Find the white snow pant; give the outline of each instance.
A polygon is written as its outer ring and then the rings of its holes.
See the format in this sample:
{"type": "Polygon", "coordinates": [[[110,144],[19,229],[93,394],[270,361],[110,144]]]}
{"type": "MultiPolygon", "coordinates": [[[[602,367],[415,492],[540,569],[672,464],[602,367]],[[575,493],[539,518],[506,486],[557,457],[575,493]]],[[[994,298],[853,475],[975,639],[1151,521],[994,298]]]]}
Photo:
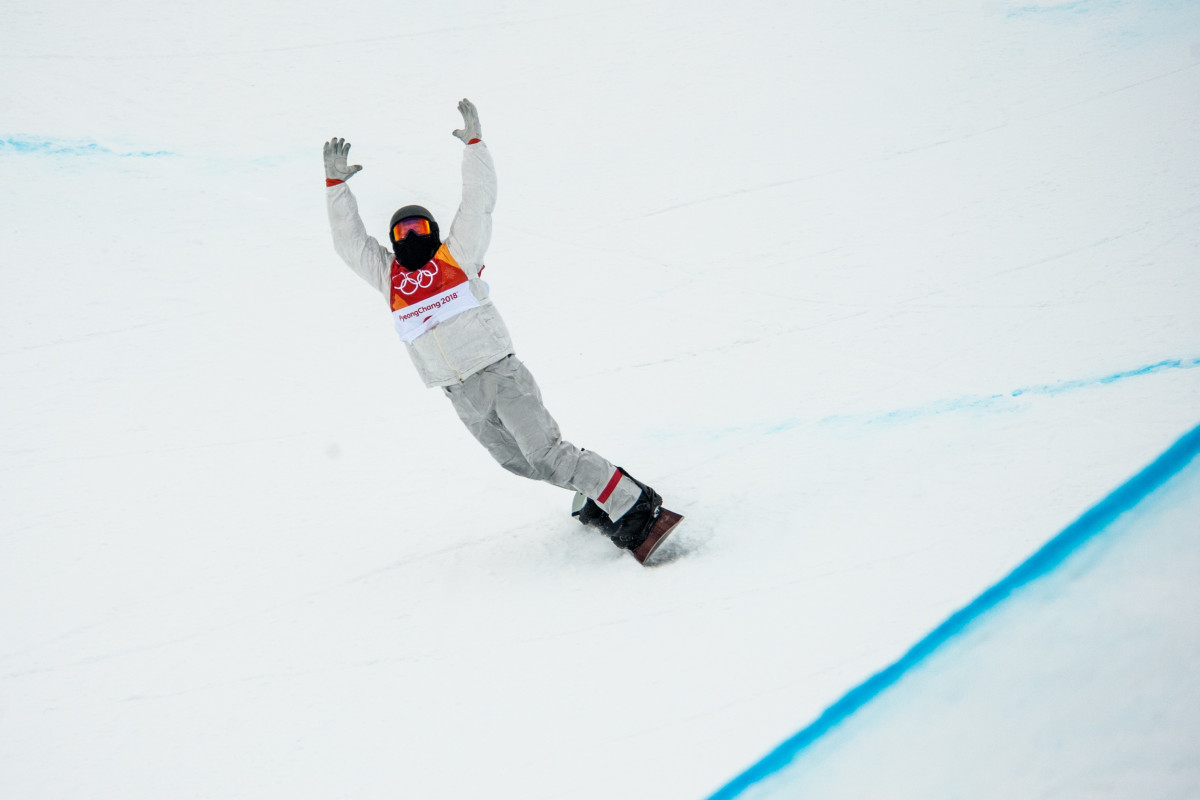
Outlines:
{"type": "Polygon", "coordinates": [[[579,492],[594,501],[615,521],[633,506],[640,494],[640,488],[605,459],[590,451],[582,450],[563,440],[558,425],[543,405],[541,395],[532,375],[516,356],[510,355],[472,375],[459,384],[443,387],[459,417],[475,437],[504,468],[518,475],[579,492]]]}

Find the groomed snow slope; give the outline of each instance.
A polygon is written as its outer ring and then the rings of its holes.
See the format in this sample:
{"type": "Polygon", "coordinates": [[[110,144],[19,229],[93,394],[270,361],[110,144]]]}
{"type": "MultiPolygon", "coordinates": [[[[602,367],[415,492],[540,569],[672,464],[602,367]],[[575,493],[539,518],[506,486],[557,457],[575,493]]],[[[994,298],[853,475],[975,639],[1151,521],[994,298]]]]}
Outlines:
{"type": "Polygon", "coordinates": [[[0,11],[0,167],[6,183],[0,302],[0,795],[15,797],[695,798],[710,793],[969,601],[1196,423],[1200,410],[1200,157],[1200,8],[1193,3],[666,3],[242,4],[222,0],[201,4],[51,2],[0,11]],[[333,255],[324,214],[320,143],[344,135],[364,168],[351,185],[376,236],[397,205],[420,201],[448,220],[459,196],[455,101],[476,102],[501,182],[487,276],[517,343],[569,439],[626,465],[689,517],[659,567],[646,570],[566,517],[569,496],[500,471],[462,428],[444,398],[419,386],[380,300],[333,255]]]}
{"type": "Polygon", "coordinates": [[[937,797],[1190,798],[1200,785],[1200,693],[1194,677],[1200,668],[1200,593],[1195,580],[1200,552],[1200,429],[1190,431],[1149,466],[1088,511],[1007,576],[947,620],[896,662],[849,692],[817,719],[712,797],[716,798],[922,798],[937,797]]]}

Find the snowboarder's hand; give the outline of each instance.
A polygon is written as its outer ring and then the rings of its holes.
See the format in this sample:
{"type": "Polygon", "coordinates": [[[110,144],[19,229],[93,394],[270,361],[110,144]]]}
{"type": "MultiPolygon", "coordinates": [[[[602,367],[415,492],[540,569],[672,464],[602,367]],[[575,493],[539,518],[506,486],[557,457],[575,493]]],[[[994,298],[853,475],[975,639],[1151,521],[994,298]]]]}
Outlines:
{"type": "Polygon", "coordinates": [[[481,140],[481,129],[476,108],[468,99],[464,98],[458,104],[458,109],[464,118],[464,128],[453,131],[453,135],[461,140],[466,144],[470,144],[474,140],[481,140]]]}
{"type": "Polygon", "coordinates": [[[327,181],[345,181],[362,169],[361,165],[348,166],[347,159],[350,146],[344,139],[334,138],[324,144],[323,153],[327,181]]]}

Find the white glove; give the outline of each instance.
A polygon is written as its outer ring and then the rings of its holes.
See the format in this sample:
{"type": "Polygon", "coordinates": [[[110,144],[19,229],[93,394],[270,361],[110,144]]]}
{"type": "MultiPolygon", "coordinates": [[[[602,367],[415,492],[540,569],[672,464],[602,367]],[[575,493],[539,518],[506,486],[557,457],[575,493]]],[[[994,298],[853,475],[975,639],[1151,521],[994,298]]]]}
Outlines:
{"type": "Polygon", "coordinates": [[[361,165],[348,166],[347,157],[351,146],[343,139],[334,138],[325,143],[323,150],[325,168],[327,180],[338,181],[345,181],[362,169],[361,165]]]}
{"type": "Polygon", "coordinates": [[[468,99],[464,98],[458,104],[458,109],[464,118],[464,128],[453,131],[453,135],[468,144],[473,140],[482,138],[480,125],[476,108],[468,99]]]}

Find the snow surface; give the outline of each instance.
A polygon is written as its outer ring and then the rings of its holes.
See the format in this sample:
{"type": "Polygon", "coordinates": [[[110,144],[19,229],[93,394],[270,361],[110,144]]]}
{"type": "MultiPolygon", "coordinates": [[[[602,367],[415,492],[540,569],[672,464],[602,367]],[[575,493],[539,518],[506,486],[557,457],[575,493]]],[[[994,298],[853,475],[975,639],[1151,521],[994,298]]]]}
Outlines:
{"type": "MultiPolygon", "coordinates": [[[[879,696],[821,737],[784,768],[763,777],[739,798],[861,798],[882,795],[893,798],[1193,798],[1200,783],[1200,629],[1195,622],[1200,614],[1200,546],[1200,459],[1070,554],[1068,558],[973,621],[879,696]]],[[[1193,458],[1200,435],[1199,427],[1191,434],[1193,458]]]]}
{"type": "Polygon", "coordinates": [[[1200,418],[1200,103],[1200,6],[1192,2],[651,3],[239,3],[41,3],[0,10],[0,165],[6,186],[0,303],[0,794],[6,797],[697,798],[712,792],[907,648],[1159,453],[1200,418]],[[448,219],[459,194],[458,98],[476,102],[501,183],[487,277],[524,358],[569,439],[627,467],[689,516],[657,567],[648,570],[566,517],[570,496],[501,471],[411,369],[380,298],[335,258],[325,221],[320,144],[344,135],[364,169],[351,184],[376,236],[398,204],[421,202],[448,219]]]}

